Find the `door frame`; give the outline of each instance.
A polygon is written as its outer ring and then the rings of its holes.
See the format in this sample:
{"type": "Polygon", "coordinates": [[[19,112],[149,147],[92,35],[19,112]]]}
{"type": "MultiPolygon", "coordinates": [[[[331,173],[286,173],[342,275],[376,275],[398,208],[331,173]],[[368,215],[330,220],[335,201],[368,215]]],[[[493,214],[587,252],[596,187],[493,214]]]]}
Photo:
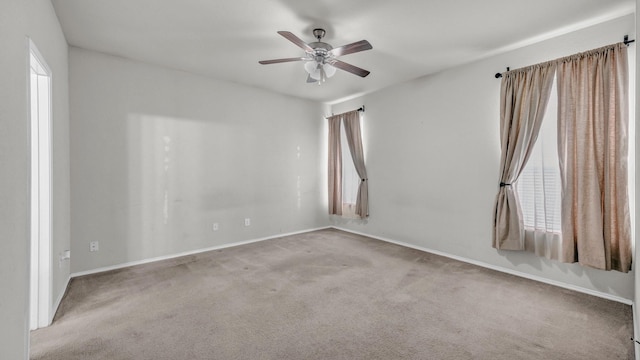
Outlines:
{"type": "Polygon", "coordinates": [[[52,283],[51,252],[52,226],[52,143],[52,72],[42,55],[32,40],[28,38],[28,64],[29,104],[28,108],[30,135],[30,264],[30,296],[29,326],[31,330],[51,325],[51,305],[52,283]],[[36,90],[32,82],[32,77],[34,73],[38,75],[36,90]],[[43,92],[40,76],[44,78],[46,88],[43,92]],[[40,99],[43,94],[47,96],[46,103],[42,103],[40,99]],[[39,93],[34,94],[34,89],[39,93]]]}

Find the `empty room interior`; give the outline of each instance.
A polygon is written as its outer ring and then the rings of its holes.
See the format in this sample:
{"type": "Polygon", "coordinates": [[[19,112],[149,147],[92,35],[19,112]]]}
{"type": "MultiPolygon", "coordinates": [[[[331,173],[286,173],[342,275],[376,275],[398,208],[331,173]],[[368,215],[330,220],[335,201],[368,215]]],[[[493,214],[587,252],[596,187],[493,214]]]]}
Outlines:
{"type": "Polygon", "coordinates": [[[640,275],[636,266],[638,155],[636,120],[637,49],[636,10],[640,0],[491,1],[340,1],[2,0],[0,12],[0,359],[640,359],[639,310],[640,275]]]}

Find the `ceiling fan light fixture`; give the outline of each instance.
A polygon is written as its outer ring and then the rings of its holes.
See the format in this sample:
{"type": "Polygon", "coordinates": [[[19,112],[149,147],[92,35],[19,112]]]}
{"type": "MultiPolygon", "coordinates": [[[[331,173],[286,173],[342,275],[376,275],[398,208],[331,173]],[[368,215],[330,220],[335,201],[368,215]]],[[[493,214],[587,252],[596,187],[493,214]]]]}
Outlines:
{"type": "Polygon", "coordinates": [[[305,63],[304,68],[311,78],[317,81],[324,82],[328,78],[332,77],[336,72],[336,68],[328,64],[323,64],[319,62],[313,61],[309,61],[305,63]]]}

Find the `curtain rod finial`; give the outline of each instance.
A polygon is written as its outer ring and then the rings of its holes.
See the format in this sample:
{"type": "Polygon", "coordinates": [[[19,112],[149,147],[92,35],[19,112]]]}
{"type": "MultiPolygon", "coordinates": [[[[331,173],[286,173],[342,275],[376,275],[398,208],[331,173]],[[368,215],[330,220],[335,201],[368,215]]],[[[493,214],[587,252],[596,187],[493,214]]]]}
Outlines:
{"type": "MultiPolygon", "coordinates": [[[[497,79],[502,77],[502,73],[496,73],[495,76],[496,80],[497,79]]],[[[507,72],[510,71],[510,67],[507,67],[506,70],[507,72]]]]}
{"type": "Polygon", "coordinates": [[[635,42],[635,40],[629,40],[629,36],[628,35],[624,35],[624,38],[623,43],[628,46],[630,45],[628,44],[635,42]]]}

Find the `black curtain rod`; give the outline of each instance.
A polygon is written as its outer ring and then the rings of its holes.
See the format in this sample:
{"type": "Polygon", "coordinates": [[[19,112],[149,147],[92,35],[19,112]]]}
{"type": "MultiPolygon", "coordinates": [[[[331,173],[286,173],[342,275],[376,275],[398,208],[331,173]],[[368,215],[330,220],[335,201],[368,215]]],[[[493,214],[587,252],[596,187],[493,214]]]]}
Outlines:
{"type": "MultiPolygon", "coordinates": [[[[363,106],[355,110],[351,110],[354,111],[363,112],[365,111],[365,107],[363,104],[363,106]]],[[[340,114],[337,115],[342,115],[352,111],[348,111],[340,114]]],[[[332,113],[331,117],[336,115],[332,113]]]]}
{"type": "MultiPolygon", "coordinates": [[[[629,40],[629,36],[625,34],[623,42],[626,46],[628,46],[632,43],[636,41],[634,40],[629,40]]],[[[495,78],[500,78],[502,77],[502,73],[496,73],[495,76],[495,78]]],[[[509,66],[508,68],[507,66],[507,73],[510,69],[509,66]]]]}

